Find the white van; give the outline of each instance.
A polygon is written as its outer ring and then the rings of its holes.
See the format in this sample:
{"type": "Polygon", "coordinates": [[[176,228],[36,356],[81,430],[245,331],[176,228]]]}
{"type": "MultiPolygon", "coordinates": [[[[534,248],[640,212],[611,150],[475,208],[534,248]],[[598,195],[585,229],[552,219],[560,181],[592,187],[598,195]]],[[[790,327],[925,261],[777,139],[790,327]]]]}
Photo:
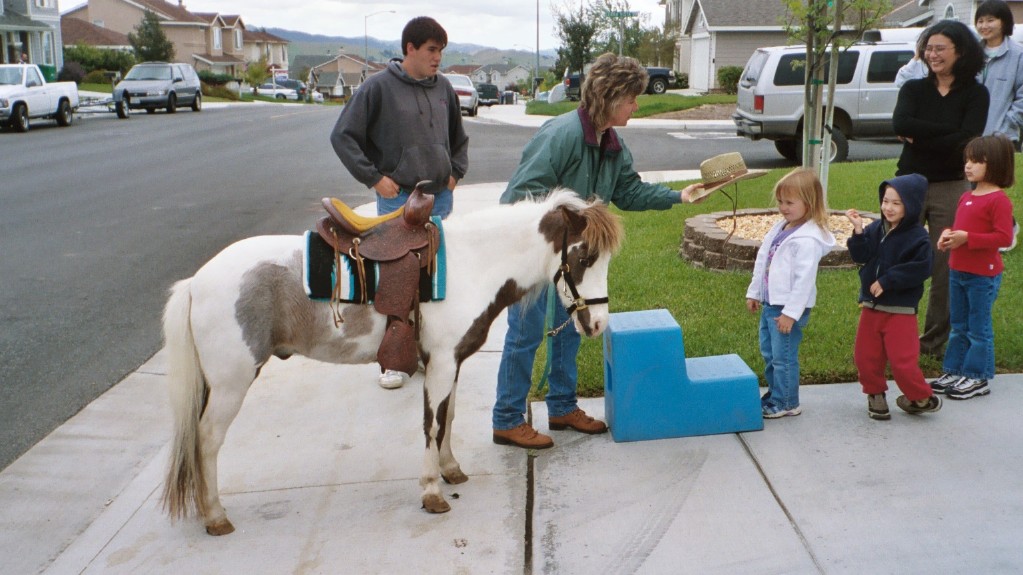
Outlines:
{"type": "MultiPolygon", "coordinates": [[[[835,96],[835,110],[831,157],[832,161],[844,161],[848,156],[848,139],[895,137],[891,121],[898,94],[894,81],[898,70],[913,58],[915,42],[878,42],[874,43],[857,43],[840,53],[835,96]]],[[[805,56],[805,46],[777,46],[757,49],[746,64],[738,88],[737,108],[733,118],[739,135],[754,140],[771,139],[781,156],[793,161],[800,161],[803,116],[805,56]]]]}

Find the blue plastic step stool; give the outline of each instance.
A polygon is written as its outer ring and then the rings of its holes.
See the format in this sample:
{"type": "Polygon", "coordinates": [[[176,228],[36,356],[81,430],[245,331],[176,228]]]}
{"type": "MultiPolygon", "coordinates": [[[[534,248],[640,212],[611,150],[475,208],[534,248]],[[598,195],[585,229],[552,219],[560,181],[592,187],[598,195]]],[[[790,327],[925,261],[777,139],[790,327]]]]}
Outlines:
{"type": "Polygon", "coordinates": [[[614,441],[621,442],[762,430],[763,424],[757,375],[735,354],[685,359],[681,328],[666,309],[610,314],[609,324],[604,336],[605,414],[614,441]]]}

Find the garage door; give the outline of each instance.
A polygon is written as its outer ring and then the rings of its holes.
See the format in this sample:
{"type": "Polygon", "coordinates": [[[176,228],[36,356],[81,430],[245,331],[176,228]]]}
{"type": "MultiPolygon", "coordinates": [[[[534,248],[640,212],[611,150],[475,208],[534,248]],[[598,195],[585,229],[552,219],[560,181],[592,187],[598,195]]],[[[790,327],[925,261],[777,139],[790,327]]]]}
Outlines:
{"type": "Polygon", "coordinates": [[[711,45],[709,36],[703,37],[694,37],[692,41],[692,54],[690,72],[690,88],[702,92],[706,92],[710,90],[711,86],[711,64],[710,49],[711,45]]]}

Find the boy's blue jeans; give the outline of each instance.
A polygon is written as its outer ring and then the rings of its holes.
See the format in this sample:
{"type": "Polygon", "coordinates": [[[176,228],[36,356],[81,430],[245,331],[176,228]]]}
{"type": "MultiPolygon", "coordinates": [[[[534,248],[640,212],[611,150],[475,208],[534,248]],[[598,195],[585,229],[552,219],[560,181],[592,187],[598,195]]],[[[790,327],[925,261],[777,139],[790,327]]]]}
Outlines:
{"type": "MultiPolygon", "coordinates": [[[[397,210],[404,206],[409,197],[411,191],[402,188],[397,196],[393,198],[384,198],[377,193],[377,215],[383,215],[388,214],[397,210]]],[[[445,188],[444,190],[435,194],[435,200],[431,215],[440,217],[444,219],[450,214],[453,208],[453,194],[451,190],[445,188]]]]}
{"type": "Polygon", "coordinates": [[[795,322],[789,334],[780,333],[774,320],[781,315],[783,306],[771,305],[764,303],[762,307],[759,329],[760,349],[765,361],[765,377],[769,391],[761,398],[762,407],[770,411],[787,410],[799,407],[799,368],[798,349],[803,336],[803,331],[809,320],[811,309],[807,308],[799,320],[795,322]]]}
{"type": "Polygon", "coordinates": [[[951,331],[943,362],[943,372],[978,379],[992,379],[995,374],[994,339],[992,317],[992,309],[1000,288],[1001,274],[991,277],[950,270],[950,317],[951,331]]]}
{"type": "MultiPolygon", "coordinates": [[[[495,405],[493,409],[493,430],[511,429],[525,422],[524,415],[527,409],[527,399],[532,383],[532,373],[536,352],[543,338],[547,293],[552,287],[548,285],[534,302],[525,304],[521,301],[508,307],[508,328],[499,368],[495,405]]],[[[571,324],[553,338],[553,349],[546,401],[549,416],[555,417],[566,415],[577,408],[577,358],[581,337],[571,324]]],[[[569,317],[559,298],[555,305],[554,326],[560,325],[569,317]]]]}

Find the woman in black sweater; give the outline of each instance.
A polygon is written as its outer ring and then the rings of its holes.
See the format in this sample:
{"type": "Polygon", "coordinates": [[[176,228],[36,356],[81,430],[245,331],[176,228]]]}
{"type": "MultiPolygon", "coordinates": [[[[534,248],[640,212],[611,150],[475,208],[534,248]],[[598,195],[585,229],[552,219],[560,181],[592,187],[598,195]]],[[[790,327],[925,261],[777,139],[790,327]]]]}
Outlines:
{"type": "MultiPolygon", "coordinates": [[[[986,123],[989,105],[988,90],[975,79],[985,63],[982,49],[968,27],[959,22],[946,20],[937,23],[924,31],[925,59],[930,69],[928,77],[909,81],[901,88],[893,115],[894,131],[904,143],[896,175],[919,173],[928,179],[928,188],[922,218],[927,225],[932,245],[936,243],[943,229],[952,226],[959,197],[971,187],[964,177],[963,149],[968,141],[982,134],[986,123]]],[[[920,338],[921,352],[941,359],[950,329],[948,295],[948,252],[935,252],[924,332],[920,338]]]]}

